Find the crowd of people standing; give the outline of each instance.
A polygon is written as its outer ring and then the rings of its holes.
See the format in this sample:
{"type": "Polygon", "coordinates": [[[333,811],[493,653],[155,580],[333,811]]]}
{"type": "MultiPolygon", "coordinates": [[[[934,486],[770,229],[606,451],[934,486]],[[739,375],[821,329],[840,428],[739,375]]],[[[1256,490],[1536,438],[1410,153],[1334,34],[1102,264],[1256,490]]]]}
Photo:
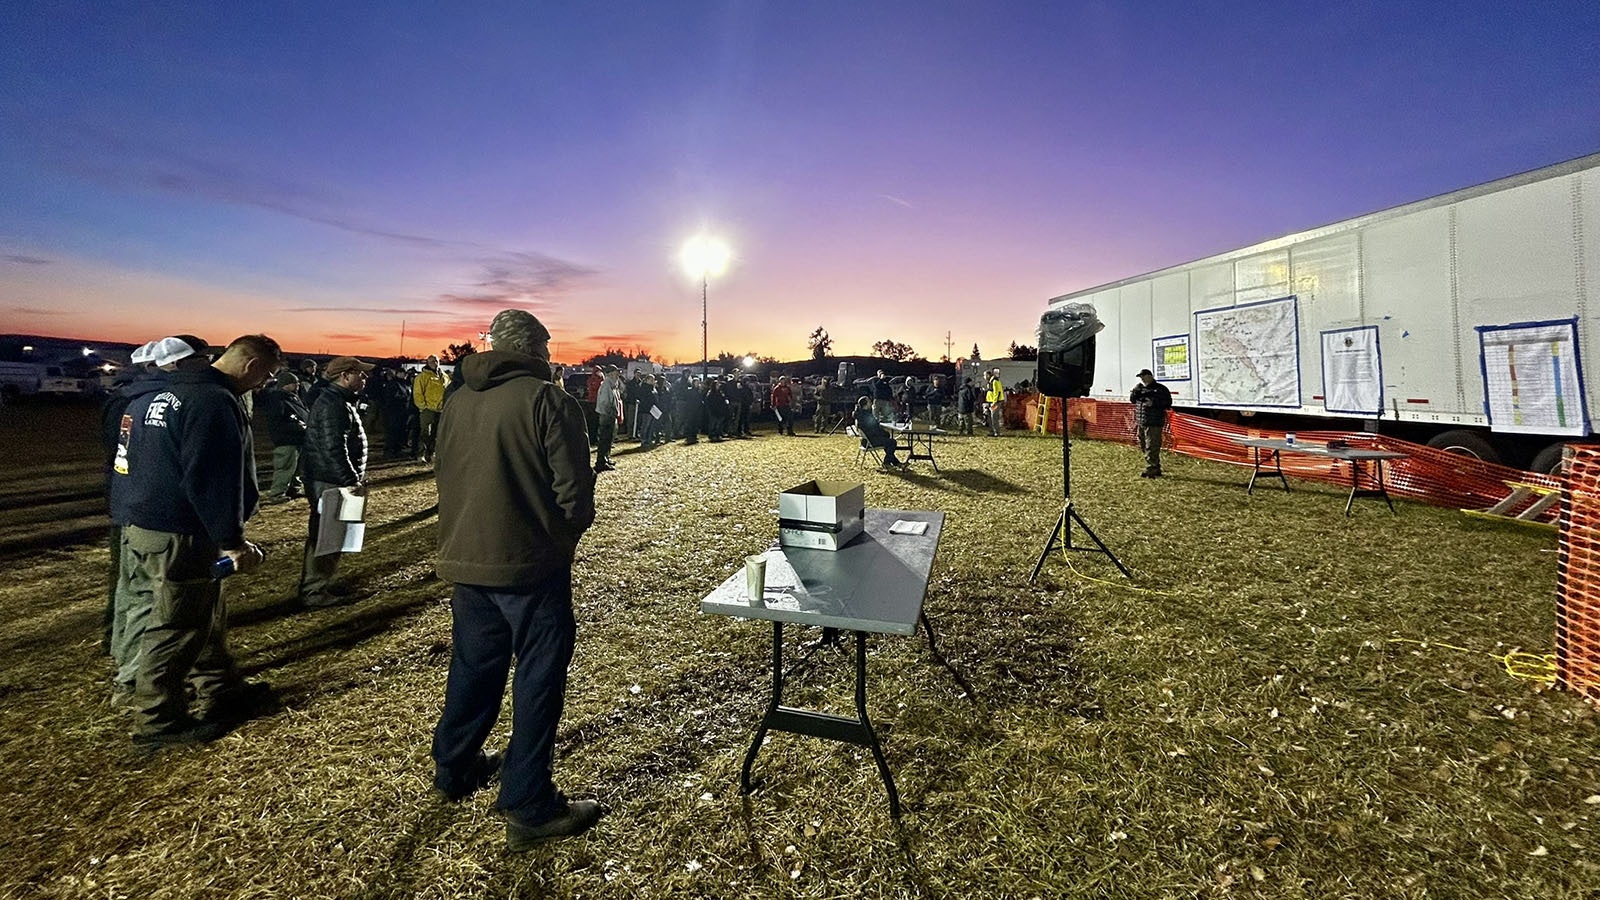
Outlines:
{"type": "Polygon", "coordinates": [[[575,639],[571,570],[581,537],[594,520],[594,478],[617,467],[611,455],[620,434],[647,448],[666,442],[749,438],[763,415],[789,436],[809,411],[813,432],[833,431],[844,423],[909,421],[921,412],[934,429],[949,424],[948,409],[964,435],[999,385],[890,379],[881,371],[857,385],[809,384],[780,375],[768,388],[749,377],[698,378],[638,372],[625,379],[614,365],[589,374],[584,384],[592,416],[549,362],[549,332],[527,311],[505,310],[491,324],[492,349],[466,356],[448,377],[435,356],[411,374],[347,356],[290,369],[278,344],[266,335],[246,335],[219,349],[190,334],[145,344],[105,406],[103,419],[113,551],[103,640],[113,662],[112,705],[133,713],[133,743],[144,749],[208,742],[277,702],[269,685],[245,680],[228,649],[224,578],[261,567],[265,552],[246,537],[246,525],[261,506],[305,500],[308,520],[296,603],[307,609],[351,603],[355,592],[339,578],[340,547],[324,541],[326,503],[365,495],[372,433],[381,434],[385,458],[433,464],[439,499],[438,574],[452,585],[453,658],[432,749],[435,791],[446,801],[459,801],[498,778],[510,850],[584,832],[601,817],[597,802],[566,799],[553,782],[554,742],[575,639]],[[499,712],[512,660],[513,731],[504,754],[483,748],[499,712]],[[273,445],[271,480],[258,484],[252,422],[257,412],[273,445]]]}

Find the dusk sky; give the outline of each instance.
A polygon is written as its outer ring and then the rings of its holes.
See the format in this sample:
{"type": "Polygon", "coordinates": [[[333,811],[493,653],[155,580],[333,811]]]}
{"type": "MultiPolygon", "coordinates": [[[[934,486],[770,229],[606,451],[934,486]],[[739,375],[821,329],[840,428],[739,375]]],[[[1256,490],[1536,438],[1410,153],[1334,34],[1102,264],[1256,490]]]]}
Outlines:
{"type": "Polygon", "coordinates": [[[837,354],[863,354],[887,337],[932,358],[967,356],[975,342],[988,358],[1028,342],[1049,297],[1600,150],[1600,2],[889,3],[885,2],[306,3],[8,2],[0,5],[0,331],[136,342],[183,331],[222,343],[243,332],[266,331],[291,351],[388,355],[419,355],[478,336],[496,311],[512,305],[535,311],[553,332],[557,360],[572,362],[607,346],[647,350],[660,361],[700,359],[700,286],[677,262],[681,245],[703,230],[733,249],[730,271],[709,283],[710,350],[802,358],[812,329],[827,328],[837,354]]]}

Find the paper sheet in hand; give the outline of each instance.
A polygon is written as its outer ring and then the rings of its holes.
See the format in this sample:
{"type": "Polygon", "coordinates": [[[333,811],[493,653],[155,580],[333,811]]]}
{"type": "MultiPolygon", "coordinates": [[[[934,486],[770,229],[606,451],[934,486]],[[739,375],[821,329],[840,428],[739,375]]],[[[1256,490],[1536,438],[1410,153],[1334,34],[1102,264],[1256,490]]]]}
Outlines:
{"type": "Polygon", "coordinates": [[[358,552],[362,549],[364,540],[364,523],[360,520],[364,515],[364,497],[355,494],[353,488],[328,488],[321,496],[319,505],[320,519],[315,555],[320,556],[342,552],[358,552]],[[345,516],[352,514],[356,517],[356,521],[346,521],[345,516]]]}

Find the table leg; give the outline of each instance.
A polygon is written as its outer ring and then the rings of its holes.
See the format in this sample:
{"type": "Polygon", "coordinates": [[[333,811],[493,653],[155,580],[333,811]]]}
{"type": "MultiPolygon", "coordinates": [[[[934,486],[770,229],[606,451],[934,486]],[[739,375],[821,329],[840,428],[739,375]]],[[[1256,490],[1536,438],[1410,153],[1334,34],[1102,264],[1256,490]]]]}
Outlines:
{"type": "Polygon", "coordinates": [[[1359,490],[1360,468],[1360,461],[1355,459],[1350,460],[1352,468],[1352,487],[1347,502],[1345,513],[1347,518],[1351,515],[1354,500],[1359,490]]]}
{"type": "Polygon", "coordinates": [[[782,644],[783,623],[779,621],[773,621],[772,685],[769,703],[758,727],[751,745],[745,757],[742,768],[740,782],[742,793],[748,794],[752,791],[751,772],[753,764],[768,730],[780,707],[783,687],[782,644]]]}
{"type": "Polygon", "coordinates": [[[781,731],[863,746],[870,750],[886,787],[892,816],[898,819],[901,813],[897,789],[866,709],[866,632],[856,632],[856,671],[855,700],[857,718],[853,719],[815,711],[781,706],[784,679],[782,660],[782,622],[773,621],[773,677],[771,698],[743,762],[740,779],[741,792],[748,795],[753,789],[751,770],[768,731],[781,731]]]}
{"type": "Polygon", "coordinates": [[[899,819],[901,812],[897,790],[883,751],[873,728],[866,709],[866,632],[857,632],[857,650],[855,699],[859,721],[864,730],[866,738],[870,740],[869,746],[885,785],[889,800],[891,817],[899,819]]]}

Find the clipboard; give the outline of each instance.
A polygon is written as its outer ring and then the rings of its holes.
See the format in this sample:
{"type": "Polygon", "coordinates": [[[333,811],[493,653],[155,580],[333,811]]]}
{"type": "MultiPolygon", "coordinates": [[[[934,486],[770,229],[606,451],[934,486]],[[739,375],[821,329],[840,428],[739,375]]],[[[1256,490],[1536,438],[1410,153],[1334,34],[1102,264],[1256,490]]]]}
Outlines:
{"type": "Polygon", "coordinates": [[[324,491],[319,501],[320,522],[314,556],[321,556],[349,552],[360,552],[364,546],[365,516],[365,500],[364,489],[359,487],[334,487],[324,491]]]}

